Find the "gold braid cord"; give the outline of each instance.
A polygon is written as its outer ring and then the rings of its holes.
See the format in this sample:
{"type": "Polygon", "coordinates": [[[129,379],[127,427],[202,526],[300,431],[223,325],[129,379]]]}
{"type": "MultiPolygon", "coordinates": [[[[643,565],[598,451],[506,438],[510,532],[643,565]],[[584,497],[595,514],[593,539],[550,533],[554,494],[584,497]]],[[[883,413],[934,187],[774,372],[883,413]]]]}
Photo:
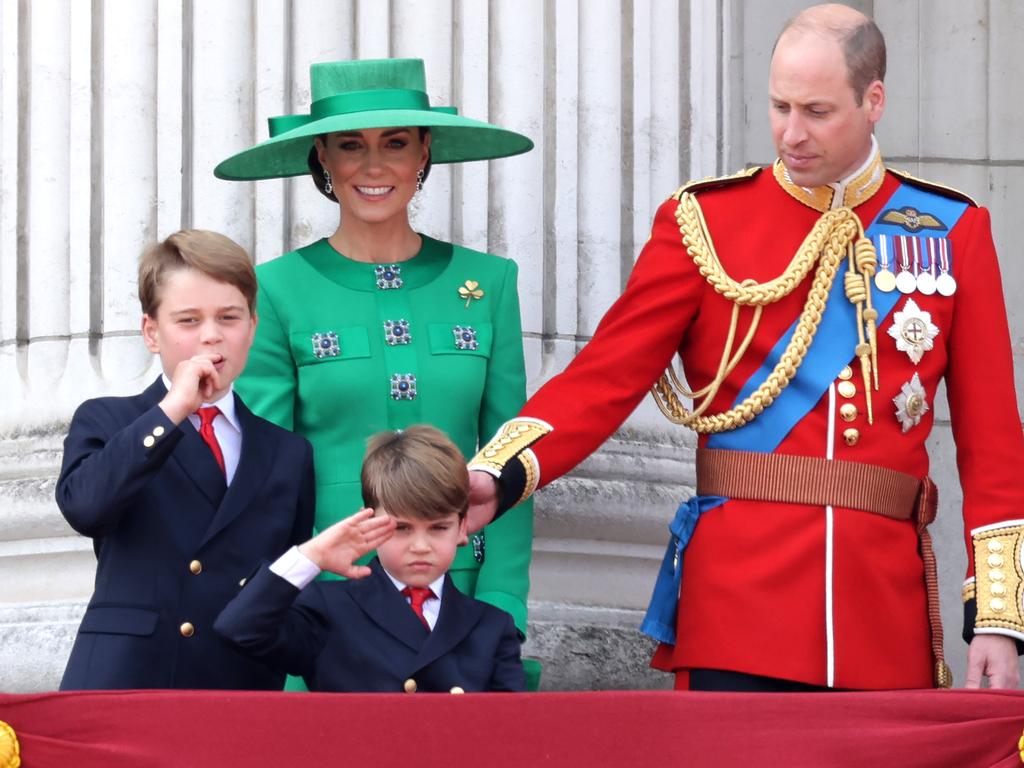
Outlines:
{"type": "Polygon", "coordinates": [[[14,729],[7,723],[0,719],[0,768],[17,768],[21,767],[20,750],[20,746],[14,729]]]}
{"type": "Polygon", "coordinates": [[[840,208],[824,213],[807,236],[788,266],[779,277],[764,283],[747,280],[738,282],[727,274],[714,250],[703,214],[694,194],[682,193],[676,213],[683,244],[701,274],[715,291],[733,303],[731,325],[716,375],[709,385],[695,392],[688,391],[670,367],[652,388],[654,399],[662,411],[672,422],[689,427],[702,434],[725,432],[745,425],[766,409],[791,382],[807,354],[822,318],[837,271],[843,259],[848,257],[849,267],[844,286],[847,298],[856,306],[859,342],[850,354],[858,356],[865,386],[869,423],[873,418],[870,390],[878,388],[876,328],[878,313],[870,304],[870,281],[876,266],[876,255],[859,219],[850,208],[840,208]],[[726,378],[742,358],[755,334],[763,308],[789,295],[816,267],[812,285],[792,338],[775,368],[757,390],[733,408],[718,414],[704,415],[726,378]],[[751,324],[738,348],[734,351],[741,307],[753,307],[751,324]],[[680,401],[680,396],[694,400],[694,410],[689,410],[680,401]]]}

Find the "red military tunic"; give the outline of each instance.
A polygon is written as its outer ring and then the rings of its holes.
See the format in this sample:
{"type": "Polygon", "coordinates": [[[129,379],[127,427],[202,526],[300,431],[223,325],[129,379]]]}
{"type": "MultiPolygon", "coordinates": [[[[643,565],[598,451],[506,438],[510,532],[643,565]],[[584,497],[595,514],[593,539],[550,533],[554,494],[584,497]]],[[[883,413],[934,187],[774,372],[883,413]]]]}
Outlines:
{"type": "MultiPolygon", "coordinates": [[[[922,561],[914,524],[859,510],[732,499],[702,516],[685,553],[675,646],[661,645],[652,663],[666,670],[721,669],[852,689],[930,687],[934,680],[922,561]]],[[[848,398],[838,393],[838,378],[777,446],[776,452],[875,464],[922,478],[928,475],[927,439],[934,421],[936,388],[945,376],[956,444],[968,545],[972,528],[1022,517],[1024,444],[1016,403],[1008,328],[988,211],[970,204],[950,232],[956,295],[902,295],[878,329],[879,390],[872,392],[874,424],[868,425],[863,382],[853,360],[855,394],[848,398]],[[910,297],[929,316],[939,333],[916,365],[888,332],[910,297]],[[904,433],[893,400],[917,373],[930,409],[904,433]],[[842,404],[854,404],[857,414],[848,422],[839,413],[842,404]]],[[[703,388],[717,372],[734,305],[712,289],[682,245],[675,196],[659,207],[651,233],[624,291],[571,365],[529,400],[519,416],[542,420],[553,428],[530,447],[540,477],[527,479],[527,492],[555,480],[592,452],[625,420],[678,351],[691,389],[703,388]]],[[[710,239],[726,272],[736,280],[769,281],[782,273],[821,214],[768,168],[738,180],[699,187],[695,193],[706,220],[710,239]]],[[[708,413],[726,411],[776,343],[801,313],[814,272],[785,298],[766,307],[749,350],[719,390],[708,413]]],[[[840,191],[867,228],[901,181],[887,170],[879,188],[867,197],[852,184],[840,191]]],[[[742,313],[737,336],[742,338],[750,321],[750,308],[742,313]]],[[[968,577],[973,577],[973,553],[969,545],[968,577]]],[[[829,339],[818,335],[812,344],[829,344],[829,339]]]]}

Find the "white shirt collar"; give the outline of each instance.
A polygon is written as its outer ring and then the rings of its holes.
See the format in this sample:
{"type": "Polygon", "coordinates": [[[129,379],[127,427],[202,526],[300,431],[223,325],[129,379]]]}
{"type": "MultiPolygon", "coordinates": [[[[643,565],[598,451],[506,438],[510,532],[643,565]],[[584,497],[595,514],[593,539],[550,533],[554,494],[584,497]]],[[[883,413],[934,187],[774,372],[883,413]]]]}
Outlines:
{"type": "MultiPolygon", "coordinates": [[[[428,585],[437,599],[441,599],[446,574],[442,574],[440,577],[428,585]]],[[[381,564],[381,568],[391,581],[399,592],[403,591],[408,586],[396,578],[381,564]]]]}

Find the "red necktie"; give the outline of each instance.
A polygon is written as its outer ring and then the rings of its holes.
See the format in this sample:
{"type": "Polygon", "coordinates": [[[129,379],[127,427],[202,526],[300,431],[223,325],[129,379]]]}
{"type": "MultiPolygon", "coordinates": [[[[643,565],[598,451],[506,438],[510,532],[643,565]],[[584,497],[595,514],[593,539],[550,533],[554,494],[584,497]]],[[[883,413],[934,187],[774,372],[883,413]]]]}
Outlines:
{"type": "Polygon", "coordinates": [[[201,407],[196,412],[201,421],[199,433],[212,452],[216,461],[222,472],[226,476],[225,463],[222,451],[215,434],[213,426],[213,420],[220,413],[220,409],[214,405],[209,407],[201,407]]]}
{"type": "Polygon", "coordinates": [[[410,606],[425,627],[430,631],[430,626],[423,612],[423,606],[426,600],[435,596],[430,588],[422,587],[407,587],[402,590],[402,594],[410,599],[410,606]]]}

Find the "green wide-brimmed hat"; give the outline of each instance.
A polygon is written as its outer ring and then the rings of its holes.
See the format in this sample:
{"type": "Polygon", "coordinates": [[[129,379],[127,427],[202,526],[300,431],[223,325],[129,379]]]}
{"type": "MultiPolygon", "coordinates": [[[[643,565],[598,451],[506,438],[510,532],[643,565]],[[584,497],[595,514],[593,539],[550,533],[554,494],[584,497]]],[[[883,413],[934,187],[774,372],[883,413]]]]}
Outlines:
{"type": "Polygon", "coordinates": [[[431,133],[431,161],[436,164],[500,158],[527,152],[534,144],[527,136],[483,122],[461,117],[452,107],[431,107],[426,91],[423,61],[419,59],[383,59],[332,62],[313,64],[310,71],[312,104],[308,115],[286,115],[270,119],[271,138],[220,162],[213,171],[216,177],[229,180],[253,180],[303,175],[309,172],[307,160],[314,136],[326,133],[396,127],[427,127],[431,133]]]}

